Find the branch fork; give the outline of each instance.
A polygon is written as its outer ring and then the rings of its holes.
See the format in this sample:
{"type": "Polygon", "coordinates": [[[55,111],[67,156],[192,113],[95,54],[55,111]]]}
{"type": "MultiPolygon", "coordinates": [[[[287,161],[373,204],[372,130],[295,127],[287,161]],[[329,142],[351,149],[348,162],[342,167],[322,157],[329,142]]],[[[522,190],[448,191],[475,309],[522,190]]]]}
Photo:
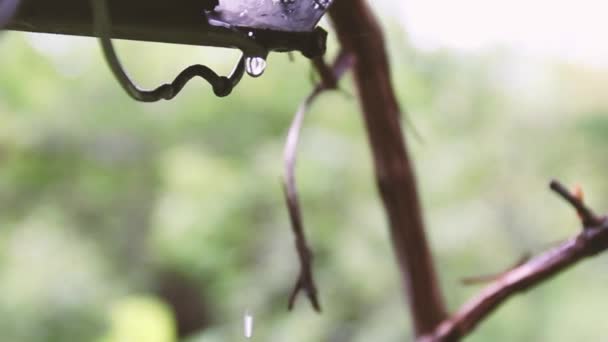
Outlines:
{"type": "Polygon", "coordinates": [[[461,307],[461,309],[449,318],[440,323],[433,333],[419,337],[417,342],[457,341],[471,333],[475,327],[485,319],[499,306],[514,295],[539,285],[559,273],[574,265],[585,258],[593,256],[608,249],[608,220],[606,216],[598,216],[584,203],[582,197],[568,190],[564,185],[555,180],[550,183],[550,188],[566,201],[574,207],[582,221],[583,227],[581,232],[576,236],[545,252],[499,275],[475,297],[461,307]]]}
{"type": "Polygon", "coordinates": [[[595,214],[592,210],[585,205],[582,194],[582,190],[578,186],[575,190],[574,193],[570,192],[566,187],[556,180],[552,180],[550,184],[550,188],[559,195],[570,204],[574,207],[582,221],[583,227],[585,229],[602,225],[605,220],[605,217],[600,217],[595,214]]]}

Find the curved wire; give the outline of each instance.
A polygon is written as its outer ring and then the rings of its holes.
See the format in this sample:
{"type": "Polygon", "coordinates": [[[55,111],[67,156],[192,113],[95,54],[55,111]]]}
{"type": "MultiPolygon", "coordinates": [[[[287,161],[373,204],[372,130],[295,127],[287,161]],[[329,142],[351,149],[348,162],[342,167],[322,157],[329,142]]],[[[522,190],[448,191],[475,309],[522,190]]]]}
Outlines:
{"type": "Polygon", "coordinates": [[[221,97],[227,96],[243,77],[245,70],[245,57],[243,55],[229,77],[220,76],[207,66],[201,65],[192,65],[185,69],[170,83],[163,84],[152,90],[147,90],[141,89],[133,82],[125,71],[117,55],[112,42],[110,32],[111,22],[106,0],[91,0],[92,2],[95,30],[99,38],[102,49],[107,62],[116,79],[122,87],[133,99],[143,102],[155,102],[163,99],[170,100],[174,98],[184,87],[190,80],[196,77],[200,77],[206,80],[211,86],[216,96],[221,97]]]}
{"type": "Polygon", "coordinates": [[[0,0],[0,28],[1,28],[12,18],[16,11],[19,5],[20,1],[21,0],[0,0]]]}

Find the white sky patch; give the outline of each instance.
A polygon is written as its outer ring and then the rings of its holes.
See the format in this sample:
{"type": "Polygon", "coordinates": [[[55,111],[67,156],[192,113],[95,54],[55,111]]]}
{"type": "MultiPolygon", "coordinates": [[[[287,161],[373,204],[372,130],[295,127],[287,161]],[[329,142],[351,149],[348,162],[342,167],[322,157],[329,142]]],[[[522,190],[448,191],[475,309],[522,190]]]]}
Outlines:
{"type": "Polygon", "coordinates": [[[442,48],[473,51],[498,46],[506,46],[531,54],[555,57],[573,62],[608,67],[608,0],[479,0],[403,0],[402,5],[402,21],[415,47],[427,50],[442,48]]]}

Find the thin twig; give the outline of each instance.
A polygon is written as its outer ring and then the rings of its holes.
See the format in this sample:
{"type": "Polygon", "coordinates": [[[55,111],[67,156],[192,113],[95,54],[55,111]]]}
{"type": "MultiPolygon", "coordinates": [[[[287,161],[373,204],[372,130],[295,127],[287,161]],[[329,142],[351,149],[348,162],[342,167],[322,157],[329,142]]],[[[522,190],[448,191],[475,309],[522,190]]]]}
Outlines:
{"type": "Polygon", "coordinates": [[[582,199],[578,197],[573,194],[564,186],[556,180],[552,180],[550,184],[550,188],[564,199],[575,208],[581,219],[584,227],[591,227],[596,226],[600,224],[602,220],[589,208],[585,205],[582,199]]]}
{"type": "MultiPolygon", "coordinates": [[[[456,341],[470,334],[477,325],[485,319],[498,307],[514,295],[527,290],[543,283],[552,277],[584,259],[595,255],[608,249],[608,220],[604,217],[600,219],[594,215],[587,218],[596,220],[594,225],[585,227],[578,235],[539,255],[503,274],[482,290],[478,295],[462,306],[458,312],[440,324],[434,332],[418,339],[418,342],[456,341]]],[[[555,191],[577,210],[586,209],[582,212],[587,214],[592,213],[588,208],[562,185],[556,181],[552,181],[550,187],[555,191]]]]}
{"type": "Polygon", "coordinates": [[[346,53],[340,53],[330,69],[320,58],[316,58],[314,64],[320,72],[322,80],[300,106],[294,117],[288,133],[284,153],[284,165],[285,169],[284,192],[291,222],[291,226],[295,236],[295,243],[300,262],[300,274],[290,297],[288,308],[292,310],[298,293],[304,290],[315,310],[320,312],[321,308],[318,297],[312,271],[312,254],[306,241],[295,179],[295,170],[298,144],[304,117],[313,101],[326,90],[335,89],[337,81],[352,65],[352,56],[346,53]]]}
{"type": "Polygon", "coordinates": [[[327,65],[322,57],[316,57],[318,58],[313,58],[312,62],[314,67],[321,79],[321,83],[317,85],[326,89],[337,89],[337,80],[334,69],[327,65]]]}
{"type": "Polygon", "coordinates": [[[495,280],[499,278],[506,273],[522,265],[531,259],[531,255],[528,253],[526,253],[513,265],[507,269],[499,273],[482,275],[467,277],[461,280],[462,284],[467,286],[488,283],[495,280]]]}

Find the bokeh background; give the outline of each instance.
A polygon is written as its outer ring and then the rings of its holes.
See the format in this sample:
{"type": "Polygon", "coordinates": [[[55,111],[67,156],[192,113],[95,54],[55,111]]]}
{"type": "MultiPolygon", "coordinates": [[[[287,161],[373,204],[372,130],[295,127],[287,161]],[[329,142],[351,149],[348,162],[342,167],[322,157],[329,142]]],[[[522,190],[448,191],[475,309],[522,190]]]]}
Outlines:
{"type": "MultiPolygon", "coordinates": [[[[113,79],[94,39],[13,33],[0,35],[0,341],[21,342],[177,342],[179,334],[187,333],[186,342],[244,341],[242,322],[246,310],[256,319],[252,341],[404,341],[412,336],[409,319],[374,182],[368,146],[350,78],[345,79],[342,92],[325,94],[313,107],[302,136],[298,173],[305,222],[316,257],[315,269],[325,312],[317,316],[302,297],[292,313],[286,311],[287,298],[299,270],[281,190],[282,146],[292,114],[312,86],[310,64],[301,56],[272,55],[264,77],[244,80],[229,98],[215,99],[206,83],[194,82],[175,101],[144,105],[130,100],[113,79]]],[[[496,272],[516,262],[522,255],[539,252],[576,233],[579,225],[571,209],[547,190],[551,177],[583,186],[588,202],[600,211],[608,207],[608,96],[608,48],[601,38],[606,33],[599,0],[588,0],[569,5],[541,0],[533,7],[519,0],[498,8],[473,0],[451,4],[443,0],[394,2],[373,2],[387,34],[395,84],[408,119],[403,124],[414,157],[430,236],[449,307],[454,310],[480,287],[461,285],[461,278],[496,272]]],[[[468,341],[604,341],[608,258],[601,256],[582,264],[537,289],[509,301],[476,331],[468,341]]],[[[152,86],[169,79],[188,64],[203,63],[227,73],[239,56],[236,51],[119,41],[118,48],[128,70],[141,85],[152,86]]]]}

